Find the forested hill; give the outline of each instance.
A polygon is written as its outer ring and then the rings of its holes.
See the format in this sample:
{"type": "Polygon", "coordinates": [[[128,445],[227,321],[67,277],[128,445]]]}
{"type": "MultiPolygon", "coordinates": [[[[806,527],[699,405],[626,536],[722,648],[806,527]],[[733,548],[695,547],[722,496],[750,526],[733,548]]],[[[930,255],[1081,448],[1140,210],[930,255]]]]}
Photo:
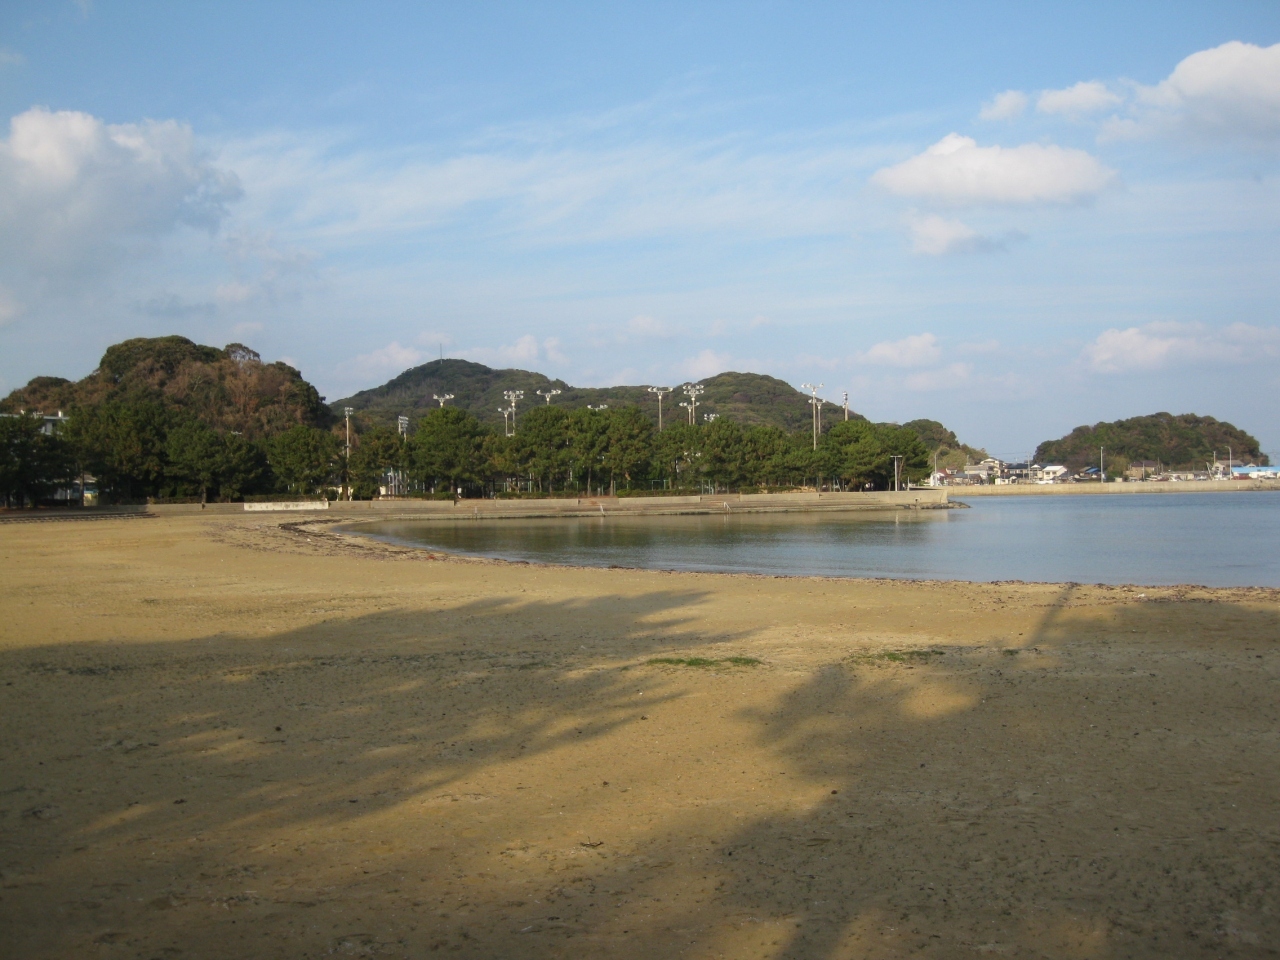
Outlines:
{"type": "Polygon", "coordinates": [[[1169,467],[1203,469],[1206,462],[1226,460],[1229,448],[1235,461],[1266,465],[1269,461],[1261,451],[1257,439],[1229,423],[1193,414],[1174,415],[1163,412],[1156,414],[1077,427],[1068,436],[1039,444],[1035,454],[1036,462],[1062,464],[1075,471],[1098,462],[1100,448],[1105,447],[1109,470],[1118,465],[1115,460],[1135,461],[1142,460],[1158,461],[1169,467]]]}
{"type": "Polygon", "coordinates": [[[107,349],[95,371],[79,381],[47,376],[37,377],[0,400],[0,412],[39,411],[47,414],[99,408],[106,404],[126,404],[133,408],[149,403],[175,415],[192,417],[212,428],[256,439],[272,436],[297,424],[328,426],[333,418],[315,388],[295,369],[281,362],[263,363],[256,352],[238,343],[219,348],[197,344],[182,336],[128,339],[107,349]]]}
{"type": "MultiPolygon", "coordinates": [[[[535,391],[560,390],[552,402],[571,409],[600,404],[638,406],[656,422],[658,415],[658,398],[643,385],[599,388],[578,388],[535,372],[516,369],[497,369],[460,359],[442,359],[407,370],[385,384],[330,404],[336,415],[348,405],[375,422],[391,425],[400,414],[416,419],[438,404],[433,395],[454,394],[449,404],[465,410],[492,426],[503,423],[504,391],[519,390],[525,392],[517,411],[527,411],[532,405],[546,402],[535,391]]],[[[725,372],[700,382],[706,390],[699,399],[698,411],[700,422],[704,413],[720,414],[746,426],[763,424],[790,430],[805,429],[812,423],[808,397],[785,382],[769,376],[751,373],[725,372]]],[[[686,398],[678,389],[663,397],[663,421],[671,424],[688,415],[678,404],[686,398]]],[[[842,408],[825,406],[824,425],[843,417],[842,408]]]]}

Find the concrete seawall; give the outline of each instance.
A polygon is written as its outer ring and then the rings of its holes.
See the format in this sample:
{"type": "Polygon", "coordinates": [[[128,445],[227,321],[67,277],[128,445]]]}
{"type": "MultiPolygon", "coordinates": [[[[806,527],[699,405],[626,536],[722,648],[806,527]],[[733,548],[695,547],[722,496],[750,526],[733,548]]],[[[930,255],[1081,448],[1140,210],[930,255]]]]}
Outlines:
{"type": "Polygon", "coordinates": [[[449,501],[403,499],[318,503],[314,511],[281,502],[279,511],[266,510],[267,504],[226,503],[194,504],[163,504],[24,512],[11,519],[102,518],[144,515],[267,516],[337,519],[411,518],[416,519],[496,519],[614,515],[621,516],[719,515],[729,513],[815,512],[935,509],[951,507],[947,488],[895,492],[836,493],[725,494],[691,496],[547,498],[510,500],[465,499],[455,503],[449,501]]]}
{"type": "Polygon", "coordinates": [[[972,497],[995,496],[1115,495],[1124,494],[1169,494],[1188,493],[1280,491],[1280,481],[1245,481],[1221,480],[1197,482],[1157,482],[1147,481],[1106,483],[1016,484],[981,486],[956,486],[946,488],[953,498],[964,500],[972,497]]]}

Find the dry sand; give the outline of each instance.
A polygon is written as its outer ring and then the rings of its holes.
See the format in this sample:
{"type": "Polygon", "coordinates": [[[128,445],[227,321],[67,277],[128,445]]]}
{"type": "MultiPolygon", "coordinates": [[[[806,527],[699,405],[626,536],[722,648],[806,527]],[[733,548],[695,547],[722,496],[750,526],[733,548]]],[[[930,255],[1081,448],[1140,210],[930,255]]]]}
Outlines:
{"type": "Polygon", "coordinates": [[[265,520],[175,518],[0,525],[0,705],[0,956],[57,958],[498,957],[1274,957],[1280,944],[1277,679],[1280,675],[1280,596],[1274,591],[846,581],[552,568],[439,558],[265,520]],[[720,661],[711,667],[652,663],[694,657],[720,661]]]}

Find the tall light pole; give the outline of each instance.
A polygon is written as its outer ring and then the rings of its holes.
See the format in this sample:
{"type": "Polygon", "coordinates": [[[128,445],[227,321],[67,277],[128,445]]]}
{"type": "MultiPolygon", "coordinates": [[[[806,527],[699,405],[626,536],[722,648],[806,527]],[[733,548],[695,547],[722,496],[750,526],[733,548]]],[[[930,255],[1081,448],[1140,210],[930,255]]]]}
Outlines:
{"type": "Polygon", "coordinates": [[[454,398],[454,394],[445,394],[441,395],[433,394],[433,399],[437,401],[442,409],[446,401],[454,398]]]}
{"type": "Polygon", "coordinates": [[[588,404],[587,407],[589,410],[597,412],[603,411],[608,409],[608,404],[602,404],[594,405],[588,404]]]}
{"type": "Polygon", "coordinates": [[[686,409],[688,417],[692,420],[691,403],[682,400],[679,404],[680,407],[686,409]]]}
{"type": "Polygon", "coordinates": [[[849,417],[848,398],[848,391],[843,391],[843,402],[844,420],[848,421],[849,417]]]}
{"type": "Polygon", "coordinates": [[[508,437],[512,435],[509,420],[510,415],[513,411],[513,408],[498,408],[498,410],[504,417],[504,436],[508,437]]]}
{"type": "Polygon", "coordinates": [[[349,464],[351,447],[350,438],[350,416],[354,412],[352,407],[344,407],[344,414],[346,434],[345,449],[344,482],[346,498],[349,502],[352,497],[350,478],[350,468],[349,464]]]}
{"type": "Polygon", "coordinates": [[[899,477],[900,473],[900,462],[904,459],[903,455],[893,455],[892,458],[894,465],[894,491],[898,492],[900,485],[899,477]]]}
{"type": "Polygon", "coordinates": [[[511,435],[514,435],[516,431],[516,410],[517,402],[524,398],[524,392],[519,390],[513,390],[511,391],[504,391],[504,398],[510,403],[511,421],[511,435]]]}
{"type": "Polygon", "coordinates": [[[818,412],[818,404],[817,391],[824,385],[820,383],[816,385],[805,383],[802,388],[810,391],[812,395],[810,402],[813,407],[813,449],[816,450],[817,446],[819,429],[818,412]]]}
{"type": "Polygon", "coordinates": [[[401,415],[397,417],[398,432],[401,437],[407,437],[409,429],[409,417],[401,415]]]}
{"type": "Polygon", "coordinates": [[[1105,466],[1105,447],[1100,447],[1100,483],[1106,483],[1105,466]]]}
{"type": "Polygon", "coordinates": [[[658,401],[659,423],[659,431],[661,432],[663,428],[662,401],[665,394],[674,391],[673,387],[650,386],[647,391],[656,394],[658,401]]]}
{"type": "MultiPolygon", "coordinates": [[[[691,383],[687,383],[682,386],[682,392],[689,397],[690,425],[696,425],[696,408],[698,404],[698,398],[705,390],[705,386],[701,384],[691,383]]],[[[686,406],[683,402],[681,405],[686,406]]]]}
{"type": "Polygon", "coordinates": [[[559,395],[562,391],[558,389],[552,389],[545,392],[541,390],[535,391],[537,394],[545,399],[547,405],[549,405],[552,397],[559,395]]]}
{"type": "Polygon", "coordinates": [[[703,417],[705,422],[711,423],[715,421],[720,415],[717,413],[704,413],[703,417]]]}

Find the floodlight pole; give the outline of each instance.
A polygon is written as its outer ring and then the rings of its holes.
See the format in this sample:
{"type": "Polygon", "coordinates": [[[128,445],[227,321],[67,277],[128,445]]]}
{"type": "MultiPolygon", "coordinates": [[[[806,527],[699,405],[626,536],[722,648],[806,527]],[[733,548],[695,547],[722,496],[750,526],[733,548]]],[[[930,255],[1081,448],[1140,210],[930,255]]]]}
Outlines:
{"type": "Polygon", "coordinates": [[[711,423],[715,421],[719,417],[719,413],[704,413],[704,421],[711,423]]]}
{"type": "Polygon", "coordinates": [[[844,420],[848,421],[849,417],[848,400],[848,391],[843,391],[843,400],[844,420]]]}
{"type": "Polygon", "coordinates": [[[657,395],[658,401],[659,425],[659,433],[663,428],[662,402],[664,394],[672,392],[674,387],[649,386],[647,391],[657,395]]]}
{"type": "Polygon", "coordinates": [[[344,479],[344,484],[347,501],[351,500],[350,468],[349,465],[351,446],[350,439],[350,416],[354,412],[352,407],[344,407],[344,414],[346,435],[345,448],[344,479]]]}
{"type": "Polygon", "coordinates": [[[537,394],[545,399],[547,405],[549,405],[553,396],[559,395],[562,391],[558,389],[552,389],[545,392],[541,390],[535,391],[537,394]]]}
{"type": "Polygon", "coordinates": [[[439,402],[440,407],[443,408],[446,401],[454,398],[454,394],[449,394],[439,395],[433,394],[433,399],[439,402]]]}
{"type": "Polygon", "coordinates": [[[897,492],[900,486],[899,476],[900,462],[905,458],[901,455],[893,455],[891,458],[894,464],[894,491],[897,492]]]}
{"type": "Polygon", "coordinates": [[[689,398],[690,425],[696,425],[696,408],[698,404],[698,398],[705,390],[705,386],[701,384],[691,383],[687,383],[682,386],[682,390],[689,398]]]}
{"type": "Polygon", "coordinates": [[[608,409],[608,404],[602,404],[594,405],[588,404],[587,407],[589,410],[597,412],[603,411],[608,409]]]}
{"type": "Polygon", "coordinates": [[[818,442],[819,423],[818,414],[818,405],[817,390],[824,386],[821,383],[816,385],[805,383],[802,388],[810,391],[812,395],[810,402],[813,407],[813,449],[816,450],[818,442]]]}
{"type": "Polygon", "coordinates": [[[510,403],[511,413],[511,435],[514,435],[516,431],[516,406],[518,401],[524,398],[524,392],[519,390],[504,391],[504,398],[510,403]]]}

